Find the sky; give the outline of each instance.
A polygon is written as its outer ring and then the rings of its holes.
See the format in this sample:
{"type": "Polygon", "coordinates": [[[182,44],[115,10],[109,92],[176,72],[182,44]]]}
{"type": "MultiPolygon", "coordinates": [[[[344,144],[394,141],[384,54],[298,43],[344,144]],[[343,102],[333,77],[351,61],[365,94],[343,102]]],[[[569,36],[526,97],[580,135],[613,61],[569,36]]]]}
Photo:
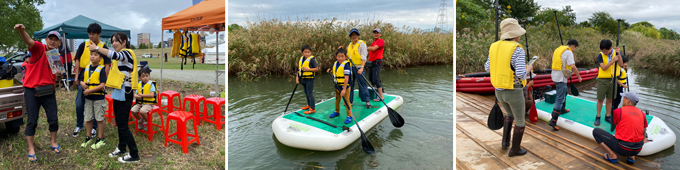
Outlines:
{"type": "MultiPolygon", "coordinates": [[[[161,30],[162,18],[172,15],[193,5],[192,0],[127,0],[105,1],[98,1],[92,0],[88,1],[78,0],[46,0],[45,4],[37,6],[41,13],[43,23],[45,28],[55,25],[73,18],[79,15],[85,16],[109,25],[123,29],[129,29],[132,35],[128,35],[131,39],[131,44],[137,46],[137,33],[150,33],[150,41],[156,46],[161,40],[161,30]]],[[[213,33],[212,36],[207,36],[208,43],[216,41],[213,33]]],[[[172,37],[172,34],[166,32],[164,36],[165,40],[172,37]]],[[[77,40],[78,44],[83,41],[77,40]]]]}
{"type": "MultiPolygon", "coordinates": [[[[256,22],[264,19],[268,20],[276,18],[283,21],[295,21],[299,18],[320,19],[337,17],[340,21],[353,20],[379,20],[390,23],[400,28],[405,25],[413,28],[430,29],[435,27],[440,6],[441,0],[402,0],[398,1],[390,0],[373,0],[369,1],[361,0],[325,1],[310,0],[298,1],[263,0],[255,2],[251,0],[230,0],[228,3],[228,24],[234,24],[245,25],[247,21],[256,22]]],[[[447,24],[449,29],[453,27],[453,23],[455,15],[452,0],[447,0],[447,24]]]]}
{"type": "Polygon", "coordinates": [[[680,1],[676,0],[599,0],[595,1],[591,0],[571,0],[567,1],[543,0],[536,0],[534,1],[542,7],[546,7],[562,9],[563,6],[570,5],[576,15],[576,22],[578,23],[587,20],[594,12],[604,11],[610,14],[615,19],[625,19],[628,23],[633,24],[642,21],[647,21],[655,26],[656,29],[663,27],[677,31],[680,31],[680,12],[678,12],[678,8],[680,5],[680,1]]]}

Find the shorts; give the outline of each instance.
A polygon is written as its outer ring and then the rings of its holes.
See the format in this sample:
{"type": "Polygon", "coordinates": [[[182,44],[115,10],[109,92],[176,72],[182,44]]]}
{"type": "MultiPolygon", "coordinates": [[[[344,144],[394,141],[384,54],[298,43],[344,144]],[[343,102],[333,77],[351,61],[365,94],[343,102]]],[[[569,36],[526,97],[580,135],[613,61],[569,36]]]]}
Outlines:
{"type": "Polygon", "coordinates": [[[84,120],[87,121],[91,121],[96,118],[96,121],[104,121],[105,117],[104,118],[105,111],[107,108],[107,102],[104,100],[93,100],[85,99],[84,112],[84,120]]]}
{"type": "Polygon", "coordinates": [[[612,99],[613,96],[612,96],[614,88],[612,82],[613,84],[613,79],[609,78],[597,78],[597,100],[604,100],[605,98],[610,99],[612,99]]]}
{"type": "Polygon", "coordinates": [[[150,112],[153,108],[154,105],[152,104],[136,104],[131,108],[131,112],[136,113],[146,113],[150,112]]]}

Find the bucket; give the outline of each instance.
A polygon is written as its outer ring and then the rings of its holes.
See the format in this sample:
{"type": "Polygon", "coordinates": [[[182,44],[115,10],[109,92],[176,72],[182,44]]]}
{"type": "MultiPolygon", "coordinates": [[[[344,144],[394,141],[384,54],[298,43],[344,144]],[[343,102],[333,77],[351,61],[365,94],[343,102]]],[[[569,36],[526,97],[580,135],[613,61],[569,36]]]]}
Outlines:
{"type": "Polygon", "coordinates": [[[14,86],[13,81],[13,79],[9,79],[11,80],[0,80],[0,88],[3,88],[10,87],[14,86]]]}

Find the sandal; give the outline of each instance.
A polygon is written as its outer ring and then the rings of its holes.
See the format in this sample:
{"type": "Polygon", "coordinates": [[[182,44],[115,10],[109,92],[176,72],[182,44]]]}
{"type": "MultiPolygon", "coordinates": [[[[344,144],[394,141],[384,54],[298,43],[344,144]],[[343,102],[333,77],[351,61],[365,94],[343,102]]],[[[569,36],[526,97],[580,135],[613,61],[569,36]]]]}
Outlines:
{"type": "Polygon", "coordinates": [[[38,159],[36,156],[35,152],[33,155],[27,154],[30,162],[36,162],[38,159]],[[32,158],[34,159],[31,159],[32,158]]]}
{"type": "Polygon", "coordinates": [[[366,108],[368,108],[366,109],[371,108],[371,106],[370,102],[366,102],[366,108]]]}
{"type": "Polygon", "coordinates": [[[608,154],[609,153],[605,153],[604,156],[605,160],[607,160],[612,163],[616,163],[619,161],[616,159],[609,159],[608,154]]]}
{"type": "Polygon", "coordinates": [[[635,162],[635,160],[630,158],[629,156],[627,159],[627,163],[630,164],[634,164],[635,162]]]}
{"type": "Polygon", "coordinates": [[[378,102],[384,100],[382,99],[377,98],[372,101],[374,101],[378,102]]]}
{"type": "Polygon", "coordinates": [[[58,147],[54,147],[50,146],[50,147],[55,153],[59,154],[61,152],[60,147],[60,145],[56,146],[58,147]]]}

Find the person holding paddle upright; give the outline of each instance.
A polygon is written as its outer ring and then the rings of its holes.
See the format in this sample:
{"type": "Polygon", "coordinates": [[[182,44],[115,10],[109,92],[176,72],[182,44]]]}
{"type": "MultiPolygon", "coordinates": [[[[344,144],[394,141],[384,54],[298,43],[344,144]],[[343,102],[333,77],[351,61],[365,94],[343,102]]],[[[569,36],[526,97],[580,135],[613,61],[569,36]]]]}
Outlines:
{"type": "Polygon", "coordinates": [[[569,109],[566,109],[566,98],[568,91],[567,87],[567,83],[569,78],[572,74],[576,74],[578,77],[578,81],[581,82],[582,78],[579,73],[574,61],[574,51],[576,51],[579,45],[577,40],[573,39],[568,41],[566,46],[563,45],[557,48],[553,54],[551,76],[552,81],[555,83],[557,92],[555,101],[552,113],[552,117],[548,124],[555,130],[559,130],[556,124],[560,114],[564,114],[569,112],[569,109]]]}
{"type": "Polygon", "coordinates": [[[621,58],[620,51],[619,47],[612,47],[612,42],[607,39],[603,39],[600,44],[600,48],[601,52],[597,57],[600,66],[597,78],[597,115],[594,123],[596,127],[600,125],[600,115],[602,107],[603,100],[607,97],[606,105],[605,120],[611,123],[611,113],[610,115],[613,99],[612,101],[613,95],[615,90],[613,86],[613,79],[615,71],[620,71],[621,67],[620,66],[624,63],[619,59],[621,58]],[[616,62],[619,66],[614,66],[616,62]]]}
{"type": "Polygon", "coordinates": [[[527,83],[525,77],[528,70],[533,70],[532,66],[527,65],[525,59],[525,52],[519,41],[522,35],[526,33],[525,29],[521,28],[516,19],[509,18],[501,21],[501,40],[494,43],[490,46],[489,53],[489,57],[485,65],[485,70],[490,72],[491,82],[495,89],[495,94],[498,100],[507,113],[504,121],[504,125],[502,143],[502,148],[507,149],[510,144],[510,127],[515,119],[515,129],[513,133],[512,146],[508,154],[509,157],[524,155],[527,151],[519,147],[524,133],[525,106],[523,92],[523,88],[527,83]]]}

